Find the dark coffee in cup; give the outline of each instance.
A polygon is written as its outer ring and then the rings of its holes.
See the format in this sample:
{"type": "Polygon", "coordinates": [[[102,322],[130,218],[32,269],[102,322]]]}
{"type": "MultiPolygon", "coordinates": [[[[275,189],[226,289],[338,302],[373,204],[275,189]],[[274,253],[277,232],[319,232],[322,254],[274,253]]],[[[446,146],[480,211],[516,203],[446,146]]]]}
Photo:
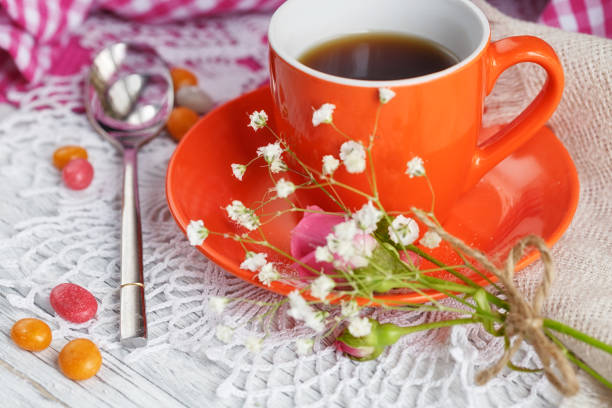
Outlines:
{"type": "Polygon", "coordinates": [[[347,35],[319,44],[306,51],[298,60],[305,65],[318,71],[341,77],[364,80],[395,80],[416,77],[425,75],[443,70],[459,62],[458,58],[450,51],[436,42],[420,37],[404,34],[379,32],[347,35]]]}

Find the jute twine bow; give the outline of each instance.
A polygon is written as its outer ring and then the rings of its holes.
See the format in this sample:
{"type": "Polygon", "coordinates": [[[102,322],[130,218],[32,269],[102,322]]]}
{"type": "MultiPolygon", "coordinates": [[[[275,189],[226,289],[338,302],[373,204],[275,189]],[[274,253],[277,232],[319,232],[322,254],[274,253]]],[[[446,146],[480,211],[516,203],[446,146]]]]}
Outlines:
{"type": "Polygon", "coordinates": [[[548,294],[550,285],[554,277],[554,269],[551,254],[544,241],[539,237],[531,235],[520,240],[510,251],[504,269],[499,269],[481,252],[470,247],[461,240],[451,235],[432,220],[423,210],[413,209],[417,217],[431,230],[436,232],[446,241],[469,257],[476,261],[488,271],[498,278],[503,285],[509,308],[505,323],[505,334],[509,340],[514,336],[514,341],[505,351],[502,357],[493,365],[476,375],[476,384],[483,385],[494,377],[510,362],[512,357],[518,350],[524,340],[532,346],[543,364],[543,371],[550,382],[565,396],[570,396],[578,393],[579,385],[575,370],[561,350],[546,336],[542,325],[543,319],[540,314],[542,305],[548,294]],[[544,273],[531,304],[521,295],[513,281],[515,265],[522,257],[527,247],[534,247],[539,251],[544,268],[544,273]],[[553,361],[561,374],[559,377],[553,370],[553,361]]]}

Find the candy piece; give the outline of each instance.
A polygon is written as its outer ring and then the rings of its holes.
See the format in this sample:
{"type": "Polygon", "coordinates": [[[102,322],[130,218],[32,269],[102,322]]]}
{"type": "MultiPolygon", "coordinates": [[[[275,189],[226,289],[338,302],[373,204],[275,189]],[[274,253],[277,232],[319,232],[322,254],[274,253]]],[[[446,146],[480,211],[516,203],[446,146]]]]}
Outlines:
{"type": "Polygon", "coordinates": [[[201,115],[210,111],[214,103],[211,97],[207,93],[197,86],[183,86],[176,92],[176,105],[186,107],[201,115]]]}
{"type": "Polygon", "coordinates": [[[102,357],[98,347],[88,339],[80,338],[71,341],[64,346],[58,357],[58,362],[61,372],[67,377],[76,381],[88,379],[96,374],[100,369],[102,362],[102,357]]]}
{"type": "Polygon", "coordinates": [[[177,92],[181,87],[191,85],[197,85],[198,83],[197,77],[190,71],[184,68],[174,67],[170,71],[174,87],[174,91],[177,92]]]}
{"type": "Polygon", "coordinates": [[[54,152],[53,157],[53,165],[61,171],[71,160],[79,158],[83,159],[87,159],[88,155],[87,151],[83,148],[79,146],[67,145],[59,148],[54,152]]]}
{"type": "Polygon", "coordinates": [[[184,107],[175,107],[172,111],[166,124],[167,129],[174,140],[179,141],[190,128],[196,123],[199,118],[198,114],[191,109],[184,107]]]}
{"type": "Polygon", "coordinates": [[[98,305],[96,299],[89,291],[82,287],[71,283],[64,283],[54,287],[50,294],[50,304],[59,316],[68,321],[75,323],[82,323],[87,321],[94,317],[97,311],[98,305]]]}
{"type": "Polygon", "coordinates": [[[23,349],[31,351],[41,351],[48,347],[52,339],[52,334],[48,325],[39,319],[33,318],[25,318],[16,322],[11,329],[11,337],[17,346],[23,349]]]}
{"type": "Polygon", "coordinates": [[[93,178],[94,171],[92,165],[85,159],[72,159],[62,170],[62,179],[67,187],[74,190],[82,190],[89,186],[93,178]]]}

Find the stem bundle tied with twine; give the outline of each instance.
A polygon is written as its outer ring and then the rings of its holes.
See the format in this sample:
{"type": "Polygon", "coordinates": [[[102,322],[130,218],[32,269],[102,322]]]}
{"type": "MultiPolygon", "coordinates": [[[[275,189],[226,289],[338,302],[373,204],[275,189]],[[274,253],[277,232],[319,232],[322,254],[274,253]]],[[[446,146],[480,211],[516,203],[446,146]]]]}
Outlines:
{"type": "Polygon", "coordinates": [[[512,248],[506,260],[505,267],[501,269],[496,266],[480,251],[469,246],[463,241],[447,232],[429,217],[427,213],[419,209],[413,208],[412,210],[420,221],[424,223],[429,229],[437,233],[452,246],[477,262],[500,281],[503,286],[503,293],[509,306],[503,326],[503,333],[507,345],[514,336],[514,340],[510,346],[506,346],[503,356],[493,365],[480,372],[476,376],[476,382],[482,386],[494,377],[506,366],[511,362],[511,358],[518,350],[524,340],[532,346],[543,364],[543,371],[550,382],[565,396],[575,395],[579,389],[579,385],[575,371],[565,355],[553,341],[548,337],[544,329],[541,313],[542,304],[548,295],[551,282],[554,278],[555,272],[551,254],[544,241],[538,236],[530,235],[523,238],[512,248]],[[538,249],[544,268],[543,277],[537,289],[532,303],[522,296],[513,281],[516,262],[520,260],[524,254],[526,249],[531,247],[538,249]],[[553,370],[553,361],[561,374],[560,378],[553,370]]]}

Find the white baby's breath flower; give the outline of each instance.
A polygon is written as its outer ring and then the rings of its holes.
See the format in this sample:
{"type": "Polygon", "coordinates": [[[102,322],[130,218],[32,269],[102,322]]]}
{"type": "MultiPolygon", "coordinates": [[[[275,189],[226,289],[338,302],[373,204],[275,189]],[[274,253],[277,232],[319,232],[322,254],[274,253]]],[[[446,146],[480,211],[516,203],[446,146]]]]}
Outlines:
{"type": "Polygon", "coordinates": [[[329,103],[325,103],[318,109],[313,112],[312,121],[313,126],[317,126],[323,123],[327,124],[332,123],[333,119],[332,115],[335,108],[335,105],[329,103]]]}
{"type": "Polygon", "coordinates": [[[332,254],[329,249],[325,246],[317,246],[315,250],[315,260],[318,262],[332,262],[334,258],[332,254]]]}
{"type": "Polygon", "coordinates": [[[407,168],[405,172],[410,178],[424,176],[425,174],[424,162],[420,157],[416,156],[407,162],[407,168]]]}
{"type": "Polygon", "coordinates": [[[424,235],[419,242],[420,242],[421,245],[430,249],[433,249],[438,247],[442,239],[439,234],[434,231],[427,231],[424,235]]]}
{"type": "Polygon", "coordinates": [[[377,241],[369,235],[361,231],[357,226],[357,223],[353,218],[334,226],[333,232],[327,235],[326,240],[326,245],[331,254],[337,256],[333,261],[335,267],[340,269],[347,270],[347,268],[360,268],[368,265],[368,261],[377,245],[377,241]]]}
{"type": "Polygon", "coordinates": [[[240,264],[240,268],[254,272],[258,270],[262,267],[267,263],[266,259],[268,254],[264,253],[256,253],[250,251],[246,253],[245,260],[240,264]]]}
{"type": "Polygon", "coordinates": [[[395,92],[388,88],[380,88],[378,89],[379,93],[379,99],[382,104],[385,104],[391,100],[396,94],[395,92]]]}
{"type": "Polygon", "coordinates": [[[372,325],[369,319],[365,317],[359,318],[361,317],[352,317],[349,324],[348,329],[351,335],[355,337],[362,337],[366,336],[370,334],[372,325]]]}
{"type": "Polygon", "coordinates": [[[305,325],[311,329],[316,332],[320,332],[325,329],[325,325],[324,321],[328,314],[327,312],[319,311],[306,316],[306,318],[304,321],[305,325]]]}
{"type": "Polygon", "coordinates": [[[336,224],[333,228],[333,232],[335,236],[338,240],[352,241],[359,232],[356,221],[352,219],[336,224]]]}
{"type": "Polygon", "coordinates": [[[270,286],[272,282],[280,279],[280,274],[276,268],[273,263],[267,263],[262,266],[257,276],[260,281],[266,286],[270,286]]]}
{"type": "Polygon", "coordinates": [[[335,286],[334,280],[325,275],[322,275],[311,282],[310,289],[311,295],[321,300],[325,301],[327,297],[331,291],[335,286]]]}
{"type": "Polygon", "coordinates": [[[300,294],[298,290],[293,290],[288,296],[290,307],[287,314],[296,320],[304,321],[306,325],[315,331],[318,332],[322,331],[325,327],[324,320],[327,315],[323,312],[316,312],[309,306],[304,298],[300,294]]]}
{"type": "MultiPolygon", "coordinates": [[[[350,257],[345,259],[352,268],[361,268],[365,267],[369,264],[369,260],[378,244],[376,240],[372,237],[364,233],[360,233],[353,242],[354,254],[350,257]]],[[[343,263],[341,261],[334,264],[338,265],[343,263]]]]}
{"type": "Polygon", "coordinates": [[[281,147],[280,142],[276,141],[278,142],[272,143],[267,144],[269,145],[258,147],[257,151],[257,155],[263,157],[266,162],[270,164],[276,160],[279,160],[283,152],[283,148],[281,147]]]}
{"type": "Polygon", "coordinates": [[[355,237],[359,231],[358,231],[355,220],[349,220],[335,225],[333,231],[333,232],[327,235],[326,239],[328,248],[331,253],[339,255],[342,259],[348,259],[354,255],[356,250],[353,242],[355,237]]]}
{"type": "Polygon", "coordinates": [[[245,173],[247,168],[246,166],[241,164],[233,163],[232,165],[231,163],[232,172],[235,178],[241,181],[242,181],[243,176],[245,173]]]}
{"type": "Polygon", "coordinates": [[[187,235],[190,245],[195,246],[202,244],[209,234],[209,230],[204,226],[203,220],[191,220],[186,229],[187,235]]]}
{"type": "Polygon", "coordinates": [[[350,173],[360,173],[364,171],[366,166],[366,153],[364,148],[362,144],[358,142],[352,141],[347,141],[341,145],[340,154],[340,158],[344,164],[346,169],[350,173]]]}
{"type": "Polygon", "coordinates": [[[283,178],[282,178],[276,183],[275,188],[274,188],[279,198],[286,198],[296,190],[296,186],[292,182],[288,181],[283,178]]]}
{"type": "Polygon", "coordinates": [[[325,155],[322,159],[323,164],[322,168],[322,172],[324,176],[332,175],[339,166],[340,162],[340,161],[333,156],[331,155],[325,155]]]}
{"type": "Polygon", "coordinates": [[[344,317],[348,318],[352,317],[357,316],[357,315],[359,311],[359,307],[356,301],[352,300],[350,301],[342,301],[341,304],[341,315],[344,317]]]}
{"type": "Polygon", "coordinates": [[[302,338],[295,340],[296,346],[296,351],[298,355],[303,355],[301,356],[307,355],[310,353],[313,347],[314,341],[313,339],[302,338]]]}
{"type": "Polygon", "coordinates": [[[271,172],[275,174],[284,171],[288,170],[288,166],[284,163],[282,159],[278,158],[273,160],[272,161],[269,165],[269,168],[271,172]]]}
{"type": "Polygon", "coordinates": [[[258,111],[260,112],[255,111],[249,116],[250,122],[248,126],[252,127],[255,131],[256,131],[266,126],[268,118],[267,114],[264,110],[258,111]]]}
{"type": "Polygon", "coordinates": [[[243,214],[247,208],[244,205],[241,201],[237,200],[233,200],[231,204],[226,207],[226,212],[227,210],[228,215],[233,221],[237,221],[243,214]]]}
{"type": "Polygon", "coordinates": [[[231,341],[233,334],[233,329],[227,326],[223,325],[218,325],[216,328],[215,335],[217,339],[225,343],[229,343],[231,341]]]}
{"type": "Polygon", "coordinates": [[[413,243],[418,237],[419,233],[419,229],[418,225],[414,219],[405,217],[402,215],[398,215],[393,221],[391,225],[388,229],[390,239],[394,242],[405,246],[413,243]]]}
{"type": "Polygon", "coordinates": [[[240,225],[252,231],[256,229],[260,226],[260,220],[255,214],[253,210],[246,207],[240,200],[235,200],[225,208],[230,218],[231,219],[240,225]]]}
{"type": "Polygon", "coordinates": [[[304,320],[304,316],[308,314],[313,312],[310,307],[305,300],[301,295],[298,290],[293,290],[295,291],[290,292],[288,296],[290,308],[287,314],[297,320],[304,320]]]}
{"type": "Polygon", "coordinates": [[[381,219],[384,213],[375,207],[371,201],[368,201],[368,203],[364,204],[361,209],[353,213],[352,218],[357,221],[358,227],[366,233],[371,233],[375,231],[378,223],[381,219]]]}
{"type": "Polygon", "coordinates": [[[262,348],[263,341],[261,338],[253,337],[255,336],[251,336],[246,339],[245,344],[247,350],[253,353],[258,353],[260,352],[262,348]]]}
{"type": "Polygon", "coordinates": [[[229,299],[222,297],[216,296],[212,296],[209,300],[209,307],[215,312],[219,314],[220,314],[225,310],[226,306],[229,302],[229,299]]]}

